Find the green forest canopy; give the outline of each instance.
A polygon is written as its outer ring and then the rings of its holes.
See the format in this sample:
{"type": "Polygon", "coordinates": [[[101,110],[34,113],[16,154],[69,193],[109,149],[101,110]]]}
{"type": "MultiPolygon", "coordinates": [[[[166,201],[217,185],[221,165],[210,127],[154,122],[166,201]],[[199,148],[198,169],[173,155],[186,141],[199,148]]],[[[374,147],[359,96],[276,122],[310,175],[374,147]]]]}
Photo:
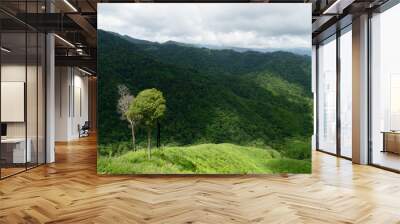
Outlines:
{"type": "MultiPolygon", "coordinates": [[[[311,57],[285,52],[261,53],[257,52],[236,52],[232,50],[216,50],[168,43],[162,44],[134,39],[109,32],[98,30],[99,48],[99,107],[99,144],[107,144],[129,140],[130,132],[127,122],[121,120],[117,110],[118,93],[117,86],[124,83],[134,95],[146,88],[158,88],[163,94],[167,102],[167,110],[164,118],[161,122],[161,143],[169,145],[187,145],[203,143],[232,143],[242,145],[278,146],[286,143],[288,139],[309,139],[312,133],[311,69],[311,57]]],[[[144,141],[145,135],[144,130],[139,130],[138,137],[139,141],[144,141]]]]}

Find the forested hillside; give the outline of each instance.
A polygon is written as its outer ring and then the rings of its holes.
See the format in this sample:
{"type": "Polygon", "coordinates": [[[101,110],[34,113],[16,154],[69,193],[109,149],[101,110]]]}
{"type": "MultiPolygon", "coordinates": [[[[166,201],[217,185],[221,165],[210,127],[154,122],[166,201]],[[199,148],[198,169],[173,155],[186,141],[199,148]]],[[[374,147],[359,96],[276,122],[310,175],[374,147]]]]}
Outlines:
{"type": "MultiPolygon", "coordinates": [[[[124,83],[134,95],[144,89],[155,88],[163,93],[167,103],[166,115],[161,122],[161,143],[167,145],[189,145],[205,143],[229,143],[252,146],[270,146],[278,150],[282,148],[290,149],[297,145],[299,152],[290,156],[290,152],[284,152],[290,157],[301,159],[310,159],[308,140],[312,133],[312,103],[310,90],[311,80],[310,57],[284,52],[261,53],[257,52],[237,52],[230,50],[213,50],[170,42],[162,44],[128,38],[114,33],[98,30],[99,101],[98,105],[99,123],[99,144],[107,144],[130,140],[130,130],[126,121],[121,120],[117,111],[118,91],[117,86],[124,83]]],[[[145,139],[143,131],[139,130],[138,137],[139,143],[145,139]]]]}

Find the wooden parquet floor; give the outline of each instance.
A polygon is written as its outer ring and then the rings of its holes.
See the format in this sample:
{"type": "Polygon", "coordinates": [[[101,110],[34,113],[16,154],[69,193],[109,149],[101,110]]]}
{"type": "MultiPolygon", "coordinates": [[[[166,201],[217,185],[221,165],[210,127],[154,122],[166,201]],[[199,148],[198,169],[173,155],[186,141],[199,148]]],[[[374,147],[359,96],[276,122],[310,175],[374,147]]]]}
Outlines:
{"type": "Polygon", "coordinates": [[[368,223],[375,224],[400,223],[400,175],[368,166],[351,165],[351,162],[318,152],[313,152],[313,174],[281,176],[277,175],[249,176],[229,176],[225,177],[199,176],[184,177],[172,176],[96,176],[96,153],[95,138],[91,137],[80,141],[57,145],[56,163],[40,167],[7,179],[0,181],[0,223],[119,223],[237,223],[368,223]]]}

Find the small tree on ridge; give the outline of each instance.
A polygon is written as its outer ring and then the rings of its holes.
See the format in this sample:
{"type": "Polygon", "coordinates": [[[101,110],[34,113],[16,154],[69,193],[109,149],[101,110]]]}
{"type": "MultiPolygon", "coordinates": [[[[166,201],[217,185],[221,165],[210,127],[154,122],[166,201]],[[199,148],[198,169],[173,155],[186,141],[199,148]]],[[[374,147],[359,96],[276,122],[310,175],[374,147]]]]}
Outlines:
{"type": "Polygon", "coordinates": [[[136,116],[140,116],[141,125],[145,127],[147,131],[147,137],[148,143],[147,141],[148,158],[151,159],[151,133],[158,120],[163,117],[166,109],[166,101],[163,96],[162,92],[154,88],[150,89],[147,89],[140,92],[137,96],[132,106],[131,110],[136,116]]]}

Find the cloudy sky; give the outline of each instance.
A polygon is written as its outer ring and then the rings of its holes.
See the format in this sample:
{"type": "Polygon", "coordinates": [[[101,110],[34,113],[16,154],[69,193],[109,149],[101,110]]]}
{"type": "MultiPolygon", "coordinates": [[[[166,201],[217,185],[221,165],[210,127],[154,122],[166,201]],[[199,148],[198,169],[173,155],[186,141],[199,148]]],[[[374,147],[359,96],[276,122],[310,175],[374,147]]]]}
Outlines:
{"type": "Polygon", "coordinates": [[[168,4],[142,3],[138,4],[122,3],[99,3],[98,8],[98,28],[128,35],[132,37],[161,43],[170,40],[186,43],[214,45],[222,47],[226,46],[248,48],[296,48],[311,47],[311,4],[264,4],[260,3],[246,4],[204,4],[168,4]]]}

